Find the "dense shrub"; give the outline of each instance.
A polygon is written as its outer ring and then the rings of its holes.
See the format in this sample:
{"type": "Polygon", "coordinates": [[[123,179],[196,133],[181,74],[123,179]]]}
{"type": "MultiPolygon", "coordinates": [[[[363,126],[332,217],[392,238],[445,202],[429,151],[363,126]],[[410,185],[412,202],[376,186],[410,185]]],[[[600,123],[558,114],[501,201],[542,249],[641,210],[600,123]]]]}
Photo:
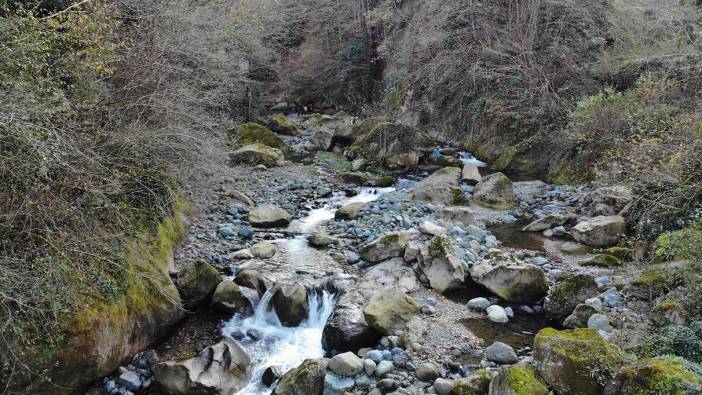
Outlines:
{"type": "Polygon", "coordinates": [[[643,356],[652,356],[675,355],[696,363],[702,362],[702,321],[698,320],[690,323],[684,326],[668,326],[660,328],[654,332],[646,344],[641,347],[638,351],[643,356]]]}

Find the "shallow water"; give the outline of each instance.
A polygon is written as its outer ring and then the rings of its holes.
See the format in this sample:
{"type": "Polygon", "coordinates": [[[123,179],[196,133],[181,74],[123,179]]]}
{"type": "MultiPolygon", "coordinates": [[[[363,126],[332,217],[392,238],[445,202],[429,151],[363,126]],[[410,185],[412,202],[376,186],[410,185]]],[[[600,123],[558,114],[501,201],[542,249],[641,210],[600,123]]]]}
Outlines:
{"type": "Polygon", "coordinates": [[[504,246],[535,251],[544,252],[544,237],[539,233],[522,231],[523,227],[529,223],[521,220],[516,222],[511,224],[501,224],[491,227],[490,230],[498,240],[502,242],[504,246]]]}
{"type": "MultiPolygon", "coordinates": [[[[507,344],[518,350],[528,346],[531,347],[533,343],[533,337],[542,329],[548,327],[558,327],[558,323],[549,319],[543,314],[521,314],[517,312],[513,318],[506,324],[495,323],[483,317],[477,318],[471,318],[460,321],[463,325],[479,338],[483,339],[485,346],[488,346],[494,342],[499,341],[507,344]]],[[[516,306],[512,308],[516,311],[516,306]]]]}

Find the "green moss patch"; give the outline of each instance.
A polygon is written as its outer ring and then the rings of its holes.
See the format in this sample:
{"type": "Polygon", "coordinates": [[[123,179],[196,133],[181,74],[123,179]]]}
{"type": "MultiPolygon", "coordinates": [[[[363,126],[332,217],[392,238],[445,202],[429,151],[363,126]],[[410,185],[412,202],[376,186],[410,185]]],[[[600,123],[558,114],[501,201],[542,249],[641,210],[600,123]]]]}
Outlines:
{"type": "Polygon", "coordinates": [[[283,150],[286,146],[283,140],[277,135],[269,129],[261,125],[254,123],[245,123],[237,126],[227,132],[228,137],[234,141],[238,146],[242,146],[259,143],[266,146],[283,150]]]}

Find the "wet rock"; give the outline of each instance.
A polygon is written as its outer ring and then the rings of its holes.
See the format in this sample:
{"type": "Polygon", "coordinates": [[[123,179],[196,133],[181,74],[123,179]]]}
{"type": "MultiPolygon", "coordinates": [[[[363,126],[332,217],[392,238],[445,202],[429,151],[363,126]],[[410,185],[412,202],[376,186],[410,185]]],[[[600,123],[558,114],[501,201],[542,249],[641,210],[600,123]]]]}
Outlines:
{"type": "Polygon", "coordinates": [[[255,269],[243,269],[237,273],[234,279],[234,283],[243,287],[255,289],[257,291],[259,298],[263,296],[267,290],[272,288],[273,282],[255,269]]]}
{"type": "Polygon", "coordinates": [[[249,222],[254,226],[264,228],[285,226],[289,224],[292,219],[291,215],[279,207],[274,205],[260,205],[251,209],[249,213],[249,222]]]}
{"type": "Polygon", "coordinates": [[[483,311],[487,309],[492,303],[487,299],[482,297],[472,299],[467,303],[467,307],[471,309],[479,311],[483,311]]]}
{"type": "Polygon", "coordinates": [[[557,393],[594,395],[602,393],[606,384],[612,379],[617,371],[624,363],[626,358],[624,353],[616,346],[606,341],[593,329],[580,329],[559,331],[551,328],[547,328],[540,331],[536,336],[534,342],[534,363],[542,377],[557,393]]]}
{"type": "Polygon", "coordinates": [[[585,328],[589,325],[587,325],[588,320],[592,315],[597,313],[599,311],[591,306],[584,304],[578,304],[574,310],[563,322],[563,326],[568,329],[585,328]]]}
{"type": "Polygon", "coordinates": [[[493,379],[489,386],[489,395],[549,395],[550,393],[548,386],[544,380],[539,375],[535,368],[531,365],[522,363],[505,368],[493,379]]]}
{"type": "Polygon", "coordinates": [[[422,250],[420,265],[423,273],[429,281],[431,287],[441,293],[461,287],[465,279],[465,274],[463,262],[455,254],[454,250],[446,236],[435,236],[428,245],[426,249],[422,250]]]}
{"type": "Polygon", "coordinates": [[[283,325],[293,327],[299,325],[303,320],[307,318],[309,311],[309,307],[307,290],[302,284],[282,284],[275,287],[273,291],[272,304],[278,317],[283,325]]]}
{"type": "Polygon", "coordinates": [[[501,323],[506,323],[510,321],[505,311],[501,306],[495,305],[490,305],[486,310],[488,317],[492,322],[501,323]]]}
{"type": "Polygon", "coordinates": [[[261,380],[263,384],[269,387],[273,385],[282,375],[282,371],[280,367],[275,366],[271,366],[266,368],[262,376],[261,380]]]}
{"type": "Polygon", "coordinates": [[[500,262],[496,264],[484,263],[476,266],[471,269],[470,274],[473,280],[504,300],[512,302],[533,302],[545,296],[549,289],[548,280],[543,270],[537,266],[528,264],[511,264],[508,262],[500,262]]]}
{"type": "Polygon", "coordinates": [[[487,360],[500,364],[513,364],[519,362],[519,358],[511,346],[501,342],[495,342],[486,349],[486,356],[487,360]]]}
{"type": "Polygon", "coordinates": [[[323,232],[314,232],[308,237],[308,241],[312,246],[321,248],[326,247],[333,244],[335,244],[339,241],[335,238],[323,232]]]}
{"type": "Polygon", "coordinates": [[[476,185],[482,180],[482,176],[480,175],[479,168],[474,164],[468,164],[464,165],[462,169],[461,176],[461,180],[466,183],[470,185],[476,185]]]}
{"type": "Polygon", "coordinates": [[[132,371],[128,371],[121,374],[116,381],[118,385],[124,386],[127,390],[132,391],[136,391],[140,389],[142,385],[142,381],[138,374],[132,371]]]}
{"type": "Polygon", "coordinates": [[[152,369],[156,382],[170,394],[180,394],[185,395],[195,393],[235,393],[245,386],[248,378],[247,373],[251,362],[247,354],[235,343],[225,340],[212,346],[206,348],[198,355],[189,359],[164,362],[153,365],[152,369]]]}
{"type": "Polygon", "coordinates": [[[571,234],[575,240],[589,246],[596,247],[608,247],[616,244],[620,236],[625,234],[626,230],[626,226],[624,218],[620,216],[599,216],[579,223],[571,229],[571,234]]]}
{"type": "Polygon", "coordinates": [[[201,303],[210,296],[219,283],[222,281],[222,277],[212,265],[202,260],[197,260],[192,265],[183,267],[178,273],[176,283],[180,292],[185,305],[189,308],[193,308],[201,303]]]}
{"type": "Polygon", "coordinates": [[[483,178],[481,182],[477,184],[473,196],[474,200],[484,206],[499,209],[509,209],[515,206],[516,202],[516,196],[514,193],[512,182],[503,173],[494,173],[483,178]]]}
{"type": "Polygon", "coordinates": [[[239,164],[245,164],[254,166],[261,165],[268,167],[282,166],[285,162],[283,152],[279,149],[274,148],[258,143],[247,145],[234,151],[230,156],[232,163],[239,164]]]}
{"type": "Polygon", "coordinates": [[[249,315],[253,314],[255,306],[258,301],[258,294],[256,290],[251,288],[241,287],[231,280],[224,280],[217,286],[213,296],[213,305],[217,310],[229,313],[237,313],[245,315],[249,315]]]}
{"type": "Polygon", "coordinates": [[[419,305],[415,300],[404,293],[396,290],[387,290],[373,297],[363,310],[364,317],[369,326],[386,335],[392,335],[396,331],[404,329],[406,324],[419,310],[419,305]]]}
{"type": "Polygon", "coordinates": [[[428,202],[436,204],[440,203],[448,205],[452,204],[458,201],[463,194],[463,192],[459,186],[459,181],[461,169],[454,167],[445,167],[419,182],[415,185],[412,191],[412,198],[415,200],[428,202]]]}
{"type": "Polygon", "coordinates": [[[323,330],[322,339],[322,344],[325,350],[329,351],[334,350],[338,352],[344,352],[349,351],[356,352],[362,348],[375,346],[382,335],[377,331],[369,326],[364,318],[362,306],[358,304],[363,298],[355,292],[353,293],[345,293],[339,299],[333,314],[328,320],[323,330]]]}
{"type": "Polygon", "coordinates": [[[363,361],[352,352],[344,352],[346,353],[338,354],[330,359],[327,368],[339,376],[349,377],[354,376],[363,370],[363,361]]]}
{"type": "Polygon", "coordinates": [[[399,257],[403,257],[405,249],[410,238],[410,233],[406,232],[394,232],[385,235],[361,247],[359,254],[362,259],[368,262],[375,263],[383,261],[392,258],[399,257]]]}
{"type": "Polygon", "coordinates": [[[352,203],[345,205],[338,209],[335,213],[335,219],[347,220],[351,220],[356,219],[359,215],[361,210],[366,203],[360,202],[355,202],[357,203],[352,203]]]}
{"type": "Polygon", "coordinates": [[[593,276],[588,274],[577,274],[563,279],[550,289],[544,303],[544,308],[547,314],[556,318],[566,318],[575,308],[579,304],[598,293],[598,288],[593,276]]]}
{"type": "Polygon", "coordinates": [[[272,258],[277,252],[277,248],[275,244],[268,242],[259,242],[250,247],[250,251],[253,256],[257,258],[264,259],[272,258]]]}
{"type": "Polygon", "coordinates": [[[473,225],[477,225],[473,210],[469,207],[457,206],[449,206],[441,209],[438,214],[438,218],[445,224],[448,226],[460,226],[465,227],[473,225]]]}
{"type": "Polygon", "coordinates": [[[327,359],[309,359],[304,361],[301,365],[289,371],[282,376],[273,392],[273,395],[322,395],[325,387],[325,382],[327,359]]]}

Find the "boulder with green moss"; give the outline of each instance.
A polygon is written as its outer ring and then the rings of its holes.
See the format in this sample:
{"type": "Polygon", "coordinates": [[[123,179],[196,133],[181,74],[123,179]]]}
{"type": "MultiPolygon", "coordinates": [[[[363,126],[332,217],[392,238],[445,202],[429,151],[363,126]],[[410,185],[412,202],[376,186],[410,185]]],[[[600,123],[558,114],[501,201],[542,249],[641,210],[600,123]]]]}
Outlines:
{"type": "Polygon", "coordinates": [[[687,314],[683,307],[678,303],[672,300],[664,300],[655,305],[652,310],[651,319],[658,325],[685,325],[687,314]]]}
{"type": "Polygon", "coordinates": [[[605,387],[615,375],[621,366],[628,362],[629,357],[616,346],[603,339],[595,329],[579,329],[558,331],[552,328],[547,328],[540,331],[534,339],[534,363],[543,378],[557,393],[569,394],[597,395],[602,393],[605,387]]]}
{"type": "Polygon", "coordinates": [[[403,330],[410,319],[419,312],[419,305],[413,298],[398,290],[386,290],[375,295],[363,309],[363,314],[366,321],[370,327],[385,335],[392,335],[399,330],[403,330]]]}
{"type": "Polygon", "coordinates": [[[328,359],[308,359],[303,362],[297,367],[289,371],[282,376],[272,394],[275,395],[322,395],[324,387],[324,379],[326,374],[326,370],[328,359]]]}
{"type": "Polygon", "coordinates": [[[651,394],[702,394],[702,378],[699,367],[695,367],[681,358],[673,357],[658,358],[642,359],[621,368],[610,385],[605,389],[605,395],[628,395],[651,394]]]}
{"type": "Polygon", "coordinates": [[[284,150],[286,146],[283,140],[277,135],[269,129],[261,125],[254,123],[245,123],[237,126],[227,132],[228,137],[236,144],[239,146],[244,146],[252,144],[261,144],[270,147],[284,150]]]}
{"type": "Polygon", "coordinates": [[[390,187],[394,185],[396,181],[396,178],[392,176],[383,176],[374,180],[373,183],[374,186],[383,188],[386,187],[390,187]]]}
{"type": "Polygon", "coordinates": [[[359,256],[364,260],[371,263],[377,263],[392,258],[403,257],[408,243],[411,237],[411,234],[407,232],[392,232],[381,237],[361,247],[359,251],[359,256]]]}
{"type": "Polygon", "coordinates": [[[514,207],[517,201],[511,180],[502,173],[495,173],[485,177],[476,185],[473,197],[480,204],[487,207],[499,209],[510,209],[514,207]]]}
{"type": "Polygon", "coordinates": [[[295,125],[282,114],[276,114],[271,120],[270,129],[277,133],[285,135],[296,136],[299,132],[297,126],[295,125]]]}
{"type": "Polygon", "coordinates": [[[527,303],[534,302],[545,296],[549,289],[548,279],[542,269],[534,265],[526,264],[515,264],[505,261],[494,263],[483,263],[472,268],[470,274],[473,280],[504,300],[511,302],[523,302],[527,303]]]}
{"type": "Polygon", "coordinates": [[[496,377],[489,384],[489,395],[549,395],[549,388],[545,381],[538,373],[534,366],[523,363],[522,363],[503,368],[496,377]]]}
{"type": "Polygon", "coordinates": [[[587,299],[595,296],[599,293],[597,284],[591,274],[577,274],[565,278],[561,280],[549,290],[544,303],[544,309],[547,314],[555,318],[563,319],[572,313],[578,304],[582,303],[587,299]]]}
{"type": "Polygon", "coordinates": [[[466,377],[453,380],[451,391],[451,395],[486,395],[489,391],[491,381],[494,377],[494,373],[486,369],[482,369],[471,373],[466,377]]]}
{"type": "Polygon", "coordinates": [[[590,258],[585,259],[578,261],[578,264],[582,266],[612,267],[621,266],[621,260],[613,255],[605,254],[598,254],[590,258]]]}
{"type": "Polygon", "coordinates": [[[191,265],[183,267],[178,273],[176,282],[182,297],[185,306],[190,308],[196,306],[201,303],[212,294],[215,289],[222,280],[222,277],[212,265],[202,260],[198,260],[191,265]]]}
{"type": "Polygon", "coordinates": [[[234,164],[259,165],[263,165],[267,167],[271,167],[282,166],[285,162],[283,153],[280,149],[274,148],[258,143],[254,143],[239,148],[230,155],[231,162],[234,164]]]}
{"type": "Polygon", "coordinates": [[[357,185],[361,186],[367,184],[369,180],[368,174],[363,172],[358,171],[356,172],[346,172],[339,175],[339,178],[345,183],[357,185]]]}
{"type": "Polygon", "coordinates": [[[459,288],[464,284],[465,278],[465,272],[463,262],[456,254],[449,240],[446,236],[439,235],[434,237],[426,248],[422,250],[420,264],[422,272],[429,281],[431,287],[441,293],[459,288]]]}
{"type": "Polygon", "coordinates": [[[461,169],[457,167],[446,167],[437,171],[414,186],[412,190],[412,199],[437,204],[450,205],[456,203],[464,193],[459,186],[461,169]]]}
{"type": "Polygon", "coordinates": [[[649,266],[643,269],[641,273],[631,281],[627,289],[630,294],[640,299],[651,300],[656,298],[685,283],[686,272],[689,267],[689,261],[674,261],[649,266]]]}

